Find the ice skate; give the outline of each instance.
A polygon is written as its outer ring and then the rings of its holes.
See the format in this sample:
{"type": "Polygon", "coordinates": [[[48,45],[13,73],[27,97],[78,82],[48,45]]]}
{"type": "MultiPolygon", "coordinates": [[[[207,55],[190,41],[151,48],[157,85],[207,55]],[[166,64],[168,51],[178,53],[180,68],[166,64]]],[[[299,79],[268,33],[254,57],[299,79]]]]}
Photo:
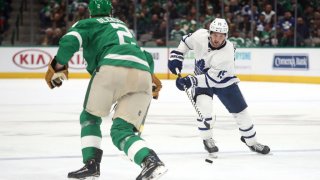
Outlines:
{"type": "Polygon", "coordinates": [[[208,151],[208,153],[212,153],[217,152],[219,151],[218,147],[215,145],[215,141],[211,138],[209,139],[203,140],[203,143],[206,151],[208,151]]]}
{"type": "Polygon", "coordinates": [[[96,157],[87,161],[85,164],[85,166],[78,170],[68,173],[68,178],[71,179],[90,180],[96,180],[99,178],[100,174],[100,164],[103,152],[102,150],[98,149],[96,149],[96,157]]]}
{"type": "Polygon", "coordinates": [[[71,179],[91,180],[97,180],[100,175],[100,163],[97,162],[93,159],[92,159],[88,161],[83,168],[79,169],[79,170],[68,173],[68,178],[71,179]]]}
{"type": "Polygon", "coordinates": [[[158,179],[164,174],[167,172],[167,169],[164,164],[158,157],[154,151],[150,150],[150,155],[145,158],[142,163],[142,170],[138,177],[137,176],[136,180],[154,180],[158,179]]]}
{"type": "Polygon", "coordinates": [[[268,154],[270,152],[270,148],[266,145],[263,145],[259,143],[257,143],[251,146],[248,146],[246,143],[244,138],[242,137],[241,136],[241,141],[246,144],[250,149],[251,151],[256,152],[262,154],[268,154]]]}

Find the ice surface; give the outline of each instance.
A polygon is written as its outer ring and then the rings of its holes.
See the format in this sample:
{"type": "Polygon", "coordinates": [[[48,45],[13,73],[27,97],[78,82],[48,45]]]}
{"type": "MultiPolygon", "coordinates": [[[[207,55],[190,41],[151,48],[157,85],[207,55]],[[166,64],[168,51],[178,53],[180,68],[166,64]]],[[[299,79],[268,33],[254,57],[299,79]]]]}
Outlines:
{"type": "MultiPolygon", "coordinates": [[[[271,155],[259,155],[252,152],[240,141],[240,136],[235,122],[218,100],[214,97],[214,110],[216,117],[214,128],[214,137],[220,150],[218,159],[214,159],[212,165],[205,162],[206,154],[201,140],[198,136],[196,124],[196,114],[185,93],[176,89],[173,80],[163,80],[163,87],[158,101],[152,101],[142,137],[147,141],[148,145],[156,151],[170,170],[161,180],[275,180],[279,179],[302,180],[320,180],[320,85],[279,83],[241,82],[239,85],[249,106],[249,111],[253,118],[257,132],[258,139],[261,143],[269,145],[271,149],[271,155]]],[[[0,180],[58,180],[66,179],[67,173],[83,166],[81,160],[79,115],[82,110],[82,104],[89,79],[81,80],[72,79],[65,82],[62,87],[52,90],[48,88],[44,80],[32,79],[0,79],[0,180]]],[[[131,162],[113,146],[109,134],[109,129],[111,124],[110,117],[106,117],[102,125],[104,154],[101,166],[101,173],[100,180],[133,180],[140,172],[140,167],[131,162]]]]}

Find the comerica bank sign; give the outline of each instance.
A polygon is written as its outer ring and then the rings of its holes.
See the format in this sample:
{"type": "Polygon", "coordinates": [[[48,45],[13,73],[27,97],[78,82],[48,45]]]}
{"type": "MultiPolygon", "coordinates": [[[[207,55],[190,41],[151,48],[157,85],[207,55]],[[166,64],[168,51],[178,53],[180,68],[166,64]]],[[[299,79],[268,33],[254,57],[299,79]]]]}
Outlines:
{"type": "Polygon", "coordinates": [[[273,68],[276,69],[301,69],[308,70],[309,68],[309,58],[307,54],[275,54],[273,60],[273,68]]]}

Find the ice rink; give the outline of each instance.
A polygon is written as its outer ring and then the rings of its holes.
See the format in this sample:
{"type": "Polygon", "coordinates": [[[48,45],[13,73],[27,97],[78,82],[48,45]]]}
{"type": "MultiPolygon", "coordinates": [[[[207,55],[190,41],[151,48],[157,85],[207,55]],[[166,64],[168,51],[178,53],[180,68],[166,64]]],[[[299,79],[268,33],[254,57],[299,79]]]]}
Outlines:
{"type": "MultiPolygon", "coordinates": [[[[250,151],[240,140],[240,136],[235,122],[218,100],[214,97],[214,108],[216,119],[214,126],[214,137],[220,150],[218,157],[210,164],[205,162],[206,154],[196,126],[196,114],[190,102],[185,93],[176,89],[173,80],[163,80],[163,87],[159,99],[152,101],[142,137],[147,140],[149,146],[155,150],[170,170],[160,180],[320,180],[320,85],[304,84],[276,83],[241,82],[239,85],[249,106],[249,111],[254,120],[258,139],[261,143],[269,145],[271,149],[271,155],[259,155],[250,151]]],[[[50,90],[43,79],[23,80],[12,80],[0,79],[0,180],[60,180],[67,179],[67,172],[79,169],[83,166],[81,156],[79,115],[82,110],[82,106],[88,79],[80,80],[72,79],[65,82],[61,88],[50,90]]],[[[110,117],[106,117],[102,125],[103,137],[102,148],[104,152],[101,168],[100,180],[134,180],[140,172],[140,167],[129,161],[113,146],[109,135],[110,117]]]]}

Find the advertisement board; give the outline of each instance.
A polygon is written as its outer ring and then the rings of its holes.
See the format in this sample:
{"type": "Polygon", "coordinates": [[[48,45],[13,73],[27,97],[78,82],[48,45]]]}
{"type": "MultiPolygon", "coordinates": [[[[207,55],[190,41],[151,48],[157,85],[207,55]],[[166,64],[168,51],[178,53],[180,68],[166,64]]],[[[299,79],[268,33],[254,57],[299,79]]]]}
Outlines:
{"type": "MultiPolygon", "coordinates": [[[[235,66],[237,74],[243,80],[252,80],[277,81],[278,78],[280,81],[299,82],[303,81],[315,83],[320,83],[320,49],[316,48],[238,48],[235,53],[235,66]]],[[[0,64],[0,78],[42,78],[47,69],[47,65],[57,52],[57,47],[1,47],[0,50],[1,55],[0,64]]],[[[169,54],[172,48],[143,48],[152,54],[155,64],[155,73],[163,79],[176,78],[170,74],[167,66],[169,54]]],[[[82,49],[69,60],[69,69],[71,78],[85,78],[90,77],[85,69],[86,63],[82,55],[82,49]]],[[[194,70],[194,60],[195,60],[193,51],[190,51],[185,54],[182,73],[184,74],[192,74],[194,70]]]]}

